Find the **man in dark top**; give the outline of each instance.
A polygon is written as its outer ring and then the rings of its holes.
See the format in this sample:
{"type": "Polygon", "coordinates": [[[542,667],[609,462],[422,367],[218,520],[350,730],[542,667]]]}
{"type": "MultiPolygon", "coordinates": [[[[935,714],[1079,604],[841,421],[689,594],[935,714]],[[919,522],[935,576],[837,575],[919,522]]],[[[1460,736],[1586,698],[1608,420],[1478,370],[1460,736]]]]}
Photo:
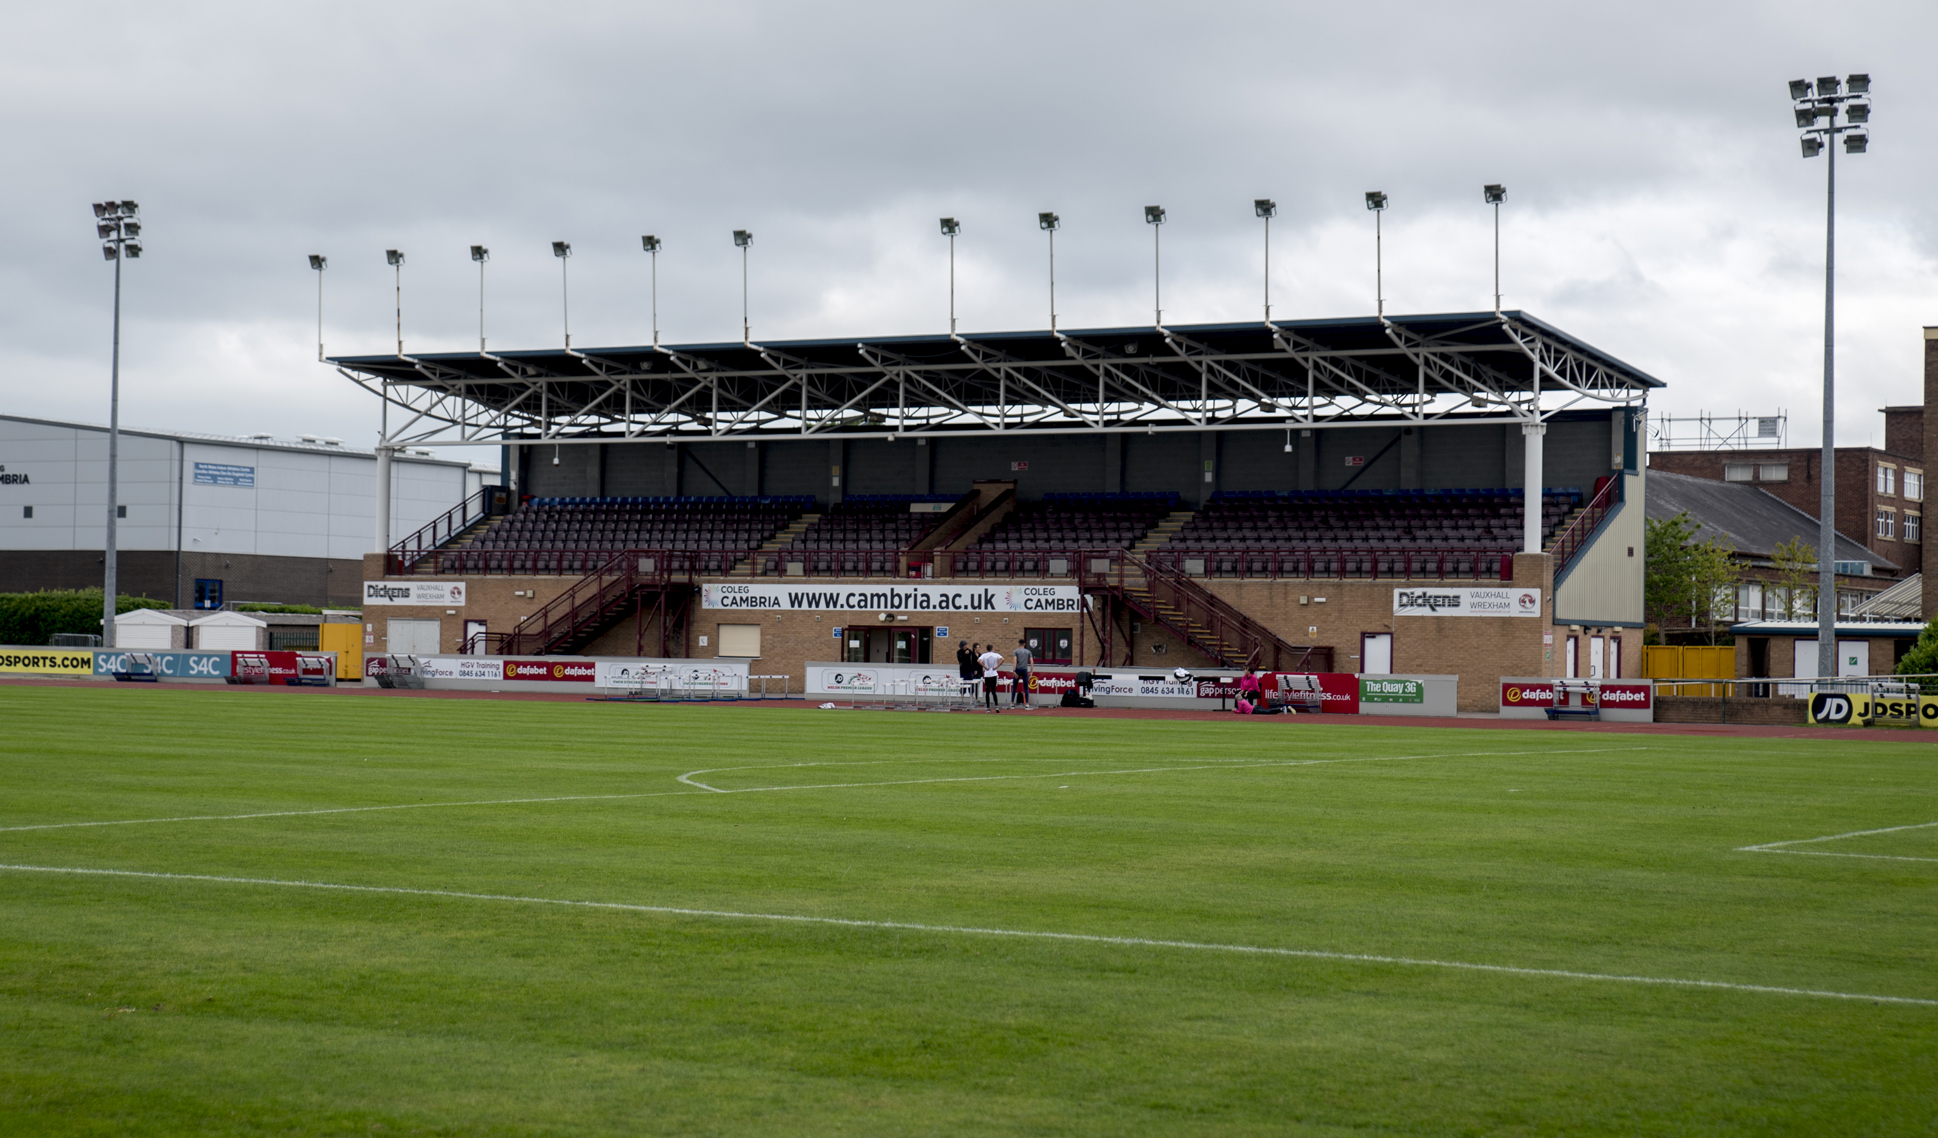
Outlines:
{"type": "Polygon", "coordinates": [[[1033,655],[1025,639],[1019,639],[1013,653],[1015,678],[1012,696],[1012,703],[1027,708],[1029,704],[1029,684],[1033,655]]]}
{"type": "Polygon", "coordinates": [[[973,696],[980,674],[980,667],[977,661],[977,654],[972,646],[966,640],[960,641],[956,654],[963,696],[973,696]]]}

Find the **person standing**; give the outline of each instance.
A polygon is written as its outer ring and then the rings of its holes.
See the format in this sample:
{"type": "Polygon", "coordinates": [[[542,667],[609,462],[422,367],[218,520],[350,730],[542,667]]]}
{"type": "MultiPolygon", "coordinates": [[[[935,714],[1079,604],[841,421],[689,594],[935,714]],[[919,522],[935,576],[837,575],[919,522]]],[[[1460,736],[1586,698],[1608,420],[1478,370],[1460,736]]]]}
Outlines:
{"type": "Polygon", "coordinates": [[[1030,706],[1029,697],[1029,685],[1033,656],[1026,639],[1019,639],[1013,653],[1015,678],[1011,702],[1026,709],[1030,706]]]}
{"type": "Polygon", "coordinates": [[[987,646],[979,661],[982,671],[985,710],[1000,713],[998,694],[998,687],[1003,657],[992,644],[987,646]]]}
{"type": "Polygon", "coordinates": [[[980,675],[980,668],[975,649],[964,639],[959,644],[956,654],[961,687],[959,692],[963,697],[973,699],[977,681],[980,675]]]}

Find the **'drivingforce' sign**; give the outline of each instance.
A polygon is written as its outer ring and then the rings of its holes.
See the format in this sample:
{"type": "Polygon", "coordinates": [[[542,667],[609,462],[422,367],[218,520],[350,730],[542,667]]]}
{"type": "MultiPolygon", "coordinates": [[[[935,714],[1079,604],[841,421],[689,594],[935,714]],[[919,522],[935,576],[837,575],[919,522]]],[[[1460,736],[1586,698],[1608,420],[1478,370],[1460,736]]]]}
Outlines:
{"type": "Polygon", "coordinates": [[[1051,613],[1082,612],[1082,599],[1075,585],[949,585],[915,584],[853,588],[727,583],[702,584],[702,604],[704,609],[740,609],[786,611],[833,611],[1051,613]]]}
{"type": "Polygon", "coordinates": [[[1497,587],[1403,587],[1394,589],[1394,616],[1533,617],[1541,616],[1541,589],[1497,587]]]}

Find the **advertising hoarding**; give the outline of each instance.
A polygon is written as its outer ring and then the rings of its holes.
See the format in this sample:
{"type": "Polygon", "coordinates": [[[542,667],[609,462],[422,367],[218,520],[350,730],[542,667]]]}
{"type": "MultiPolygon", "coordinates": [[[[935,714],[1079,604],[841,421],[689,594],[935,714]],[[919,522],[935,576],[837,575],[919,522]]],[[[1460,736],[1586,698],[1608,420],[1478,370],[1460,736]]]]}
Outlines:
{"type": "Polygon", "coordinates": [[[1542,613],[1541,590],[1537,588],[1493,587],[1463,587],[1434,585],[1426,587],[1395,587],[1393,610],[1394,616],[1513,617],[1538,618],[1542,613]]]}
{"type": "Polygon", "coordinates": [[[907,613],[1076,613],[1084,610],[1082,598],[1076,585],[1014,584],[930,584],[914,583],[852,588],[818,588],[811,584],[731,583],[702,584],[703,609],[773,611],[865,611],[907,613]]]}
{"type": "Polygon", "coordinates": [[[465,582],[431,582],[365,581],[363,585],[363,605],[397,605],[461,607],[465,605],[467,588],[465,582]]]}

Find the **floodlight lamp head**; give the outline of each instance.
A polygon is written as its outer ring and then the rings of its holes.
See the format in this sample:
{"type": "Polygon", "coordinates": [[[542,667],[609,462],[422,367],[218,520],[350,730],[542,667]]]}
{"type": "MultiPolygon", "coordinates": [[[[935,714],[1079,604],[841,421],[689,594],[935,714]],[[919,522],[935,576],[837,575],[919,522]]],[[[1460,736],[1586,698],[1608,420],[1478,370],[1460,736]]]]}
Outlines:
{"type": "Polygon", "coordinates": [[[650,253],[657,253],[661,247],[661,243],[660,239],[653,235],[643,235],[641,238],[642,247],[643,251],[650,253]]]}
{"type": "Polygon", "coordinates": [[[1144,218],[1148,224],[1159,225],[1164,223],[1166,216],[1164,208],[1158,205],[1149,205],[1144,208],[1144,218]]]}
{"type": "Polygon", "coordinates": [[[481,264],[487,262],[490,256],[489,249],[481,245],[472,245],[470,248],[470,256],[473,261],[481,264]]]}
{"type": "Polygon", "coordinates": [[[1381,211],[1387,208],[1388,198],[1386,193],[1379,191],[1370,191],[1365,193],[1365,202],[1367,210],[1381,211]]]}
{"type": "Polygon", "coordinates": [[[1060,228],[1060,218],[1055,212],[1040,212],[1038,216],[1040,230],[1053,231],[1060,228]]]}
{"type": "Polygon", "coordinates": [[[1816,92],[1819,98],[1827,98],[1839,94],[1841,90],[1841,82],[1837,76],[1819,76],[1816,81],[1816,92]]]}
{"type": "Polygon", "coordinates": [[[554,241],[551,243],[554,256],[560,258],[565,258],[572,255],[572,248],[569,242],[562,241],[554,241]]]}
{"type": "Polygon", "coordinates": [[[308,257],[309,264],[312,269],[320,272],[327,268],[327,259],[324,255],[314,254],[310,254],[308,257]]]}
{"type": "Polygon", "coordinates": [[[1802,156],[1807,159],[1817,157],[1823,149],[1823,141],[1816,136],[1802,138],[1801,143],[1802,156]]]}
{"type": "Polygon", "coordinates": [[[119,203],[120,213],[125,217],[134,217],[138,215],[139,211],[139,207],[137,203],[131,200],[125,200],[119,203]]]}
{"type": "Polygon", "coordinates": [[[734,244],[738,247],[746,248],[750,245],[752,237],[751,231],[737,229],[733,231],[733,238],[734,244]]]}
{"type": "Polygon", "coordinates": [[[1869,95],[1870,78],[1867,73],[1854,73],[1847,78],[1847,89],[1850,94],[1856,96],[1869,95]]]}
{"type": "Polygon", "coordinates": [[[97,202],[92,205],[93,212],[97,218],[104,218],[108,216],[109,210],[108,203],[101,202],[97,202]]]}
{"type": "Polygon", "coordinates": [[[1788,83],[1790,96],[1794,100],[1801,100],[1811,96],[1811,85],[1807,79],[1793,79],[1788,83]]]}
{"type": "MultiPolygon", "coordinates": [[[[125,255],[131,259],[137,259],[141,257],[142,253],[142,245],[138,242],[130,241],[125,244],[125,255]]],[[[1849,148],[1847,139],[1847,150],[1849,148]]]]}
{"type": "Polygon", "coordinates": [[[1254,199],[1255,216],[1262,218],[1270,218],[1275,216],[1277,211],[1277,204],[1272,199],[1254,199]]]}
{"type": "Polygon", "coordinates": [[[1795,124],[1799,128],[1808,128],[1814,125],[1817,115],[1816,109],[1808,106],[1802,106],[1794,109],[1795,124]]]}
{"type": "Polygon", "coordinates": [[[961,229],[958,220],[952,217],[940,218],[940,231],[944,236],[954,237],[958,235],[961,229]]]}
{"type": "Polygon", "coordinates": [[[141,230],[140,222],[130,220],[123,223],[122,229],[125,236],[138,236],[141,230]]]}
{"type": "Polygon", "coordinates": [[[97,236],[102,239],[107,239],[116,235],[117,228],[115,224],[110,222],[97,223],[97,236]]]}
{"type": "Polygon", "coordinates": [[[1868,123],[1871,107],[1869,103],[1861,102],[1853,102],[1846,106],[1847,120],[1853,124],[1859,124],[1868,123]]]}
{"type": "Polygon", "coordinates": [[[401,266],[405,260],[404,254],[399,250],[391,249],[386,251],[386,259],[388,264],[394,267],[401,266]]]}
{"type": "Polygon", "coordinates": [[[105,260],[114,261],[117,257],[116,245],[110,242],[103,245],[102,249],[103,255],[105,260]]]}
{"type": "Polygon", "coordinates": [[[1846,152],[1852,154],[1862,154],[1867,152],[1868,135],[1863,133],[1853,133],[1845,136],[1844,141],[1846,152]]]}
{"type": "Polygon", "coordinates": [[[1485,203],[1497,205],[1504,201],[1506,193],[1504,185],[1500,184],[1488,184],[1483,187],[1485,203]]]}

